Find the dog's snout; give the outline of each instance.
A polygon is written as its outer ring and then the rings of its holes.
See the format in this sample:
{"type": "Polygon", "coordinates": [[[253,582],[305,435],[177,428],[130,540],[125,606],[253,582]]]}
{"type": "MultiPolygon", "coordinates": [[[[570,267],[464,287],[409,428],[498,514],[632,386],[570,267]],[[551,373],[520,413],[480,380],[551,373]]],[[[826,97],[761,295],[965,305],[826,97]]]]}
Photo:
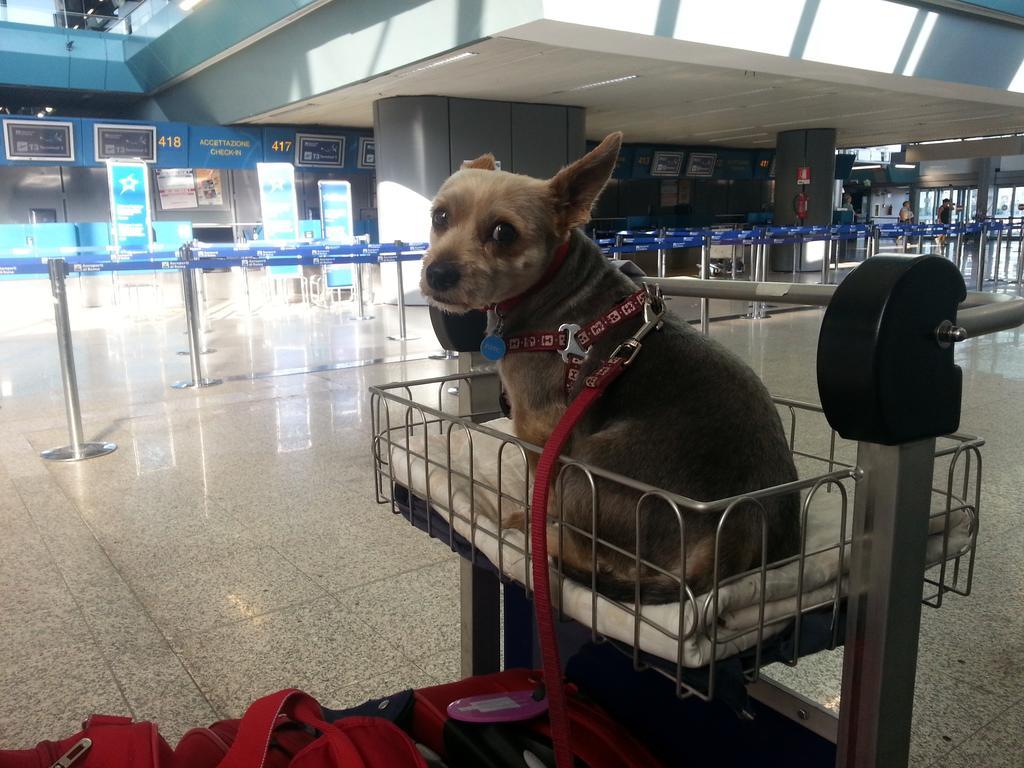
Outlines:
{"type": "Polygon", "coordinates": [[[461,275],[457,266],[449,262],[442,261],[427,266],[425,274],[427,283],[430,288],[437,291],[444,291],[455,287],[460,281],[461,275]]]}

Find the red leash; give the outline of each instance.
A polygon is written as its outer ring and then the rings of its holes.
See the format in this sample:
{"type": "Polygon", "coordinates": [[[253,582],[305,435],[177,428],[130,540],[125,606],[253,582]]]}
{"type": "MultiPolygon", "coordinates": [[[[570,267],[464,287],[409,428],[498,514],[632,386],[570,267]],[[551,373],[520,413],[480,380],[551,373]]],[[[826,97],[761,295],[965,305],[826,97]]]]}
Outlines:
{"type": "Polygon", "coordinates": [[[562,679],[561,666],[552,610],[547,539],[547,508],[553,472],[563,448],[576,424],[613,381],[632,363],[641,348],[641,340],[652,330],[660,326],[665,307],[660,297],[649,290],[644,305],[644,324],[631,338],[615,349],[604,364],[584,381],[584,387],[571,403],[546,442],[535,473],[530,522],[531,556],[535,612],[542,657],[552,736],[557,768],[572,768],[571,734],[562,679]]]}

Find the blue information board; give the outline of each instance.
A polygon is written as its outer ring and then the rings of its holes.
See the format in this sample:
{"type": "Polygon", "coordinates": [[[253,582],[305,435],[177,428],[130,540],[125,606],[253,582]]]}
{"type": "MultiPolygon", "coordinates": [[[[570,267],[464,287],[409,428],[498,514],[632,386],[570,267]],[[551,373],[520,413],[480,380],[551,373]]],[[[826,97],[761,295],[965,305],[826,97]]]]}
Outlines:
{"type": "Polygon", "coordinates": [[[270,241],[299,239],[298,209],[294,179],[294,167],[289,163],[258,163],[257,168],[263,226],[263,239],[270,241]]]}
{"type": "Polygon", "coordinates": [[[351,185],[348,181],[331,181],[321,180],[318,184],[324,239],[334,242],[353,242],[353,223],[351,185]]]}
{"type": "Polygon", "coordinates": [[[131,249],[148,249],[151,244],[151,214],[147,164],[139,162],[112,162],[107,163],[107,172],[110,198],[112,240],[117,247],[131,249]]]}

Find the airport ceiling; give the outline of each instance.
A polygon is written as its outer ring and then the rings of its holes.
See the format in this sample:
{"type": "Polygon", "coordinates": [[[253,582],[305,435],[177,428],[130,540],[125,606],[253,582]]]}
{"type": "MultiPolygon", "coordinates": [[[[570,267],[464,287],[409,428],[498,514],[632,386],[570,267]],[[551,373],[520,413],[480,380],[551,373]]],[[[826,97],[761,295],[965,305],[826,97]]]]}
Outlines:
{"type": "Polygon", "coordinates": [[[317,97],[253,117],[248,122],[372,127],[372,103],[379,98],[404,95],[436,95],[571,105],[587,108],[587,137],[595,140],[614,130],[623,130],[629,142],[718,145],[736,147],[773,147],[777,132],[798,128],[836,127],[839,147],[857,147],[1024,131],[1024,108],[772,74],[565,48],[519,39],[497,37],[317,97]],[[573,88],[632,75],[634,79],[578,90],[573,88]],[[460,53],[476,54],[433,66],[460,53]]]}

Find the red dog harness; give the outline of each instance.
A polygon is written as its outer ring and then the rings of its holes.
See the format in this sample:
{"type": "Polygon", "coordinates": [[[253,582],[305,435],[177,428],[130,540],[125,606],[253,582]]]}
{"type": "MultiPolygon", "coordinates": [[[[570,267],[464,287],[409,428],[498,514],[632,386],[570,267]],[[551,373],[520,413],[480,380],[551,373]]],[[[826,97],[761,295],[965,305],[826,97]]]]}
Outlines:
{"type": "Polygon", "coordinates": [[[609,331],[632,317],[639,315],[646,305],[647,289],[642,288],[616,305],[601,317],[583,326],[576,324],[562,324],[557,331],[538,332],[511,336],[506,339],[508,353],[519,352],[558,352],[566,364],[564,388],[568,395],[577,380],[582,364],[595,342],[609,331]]]}

